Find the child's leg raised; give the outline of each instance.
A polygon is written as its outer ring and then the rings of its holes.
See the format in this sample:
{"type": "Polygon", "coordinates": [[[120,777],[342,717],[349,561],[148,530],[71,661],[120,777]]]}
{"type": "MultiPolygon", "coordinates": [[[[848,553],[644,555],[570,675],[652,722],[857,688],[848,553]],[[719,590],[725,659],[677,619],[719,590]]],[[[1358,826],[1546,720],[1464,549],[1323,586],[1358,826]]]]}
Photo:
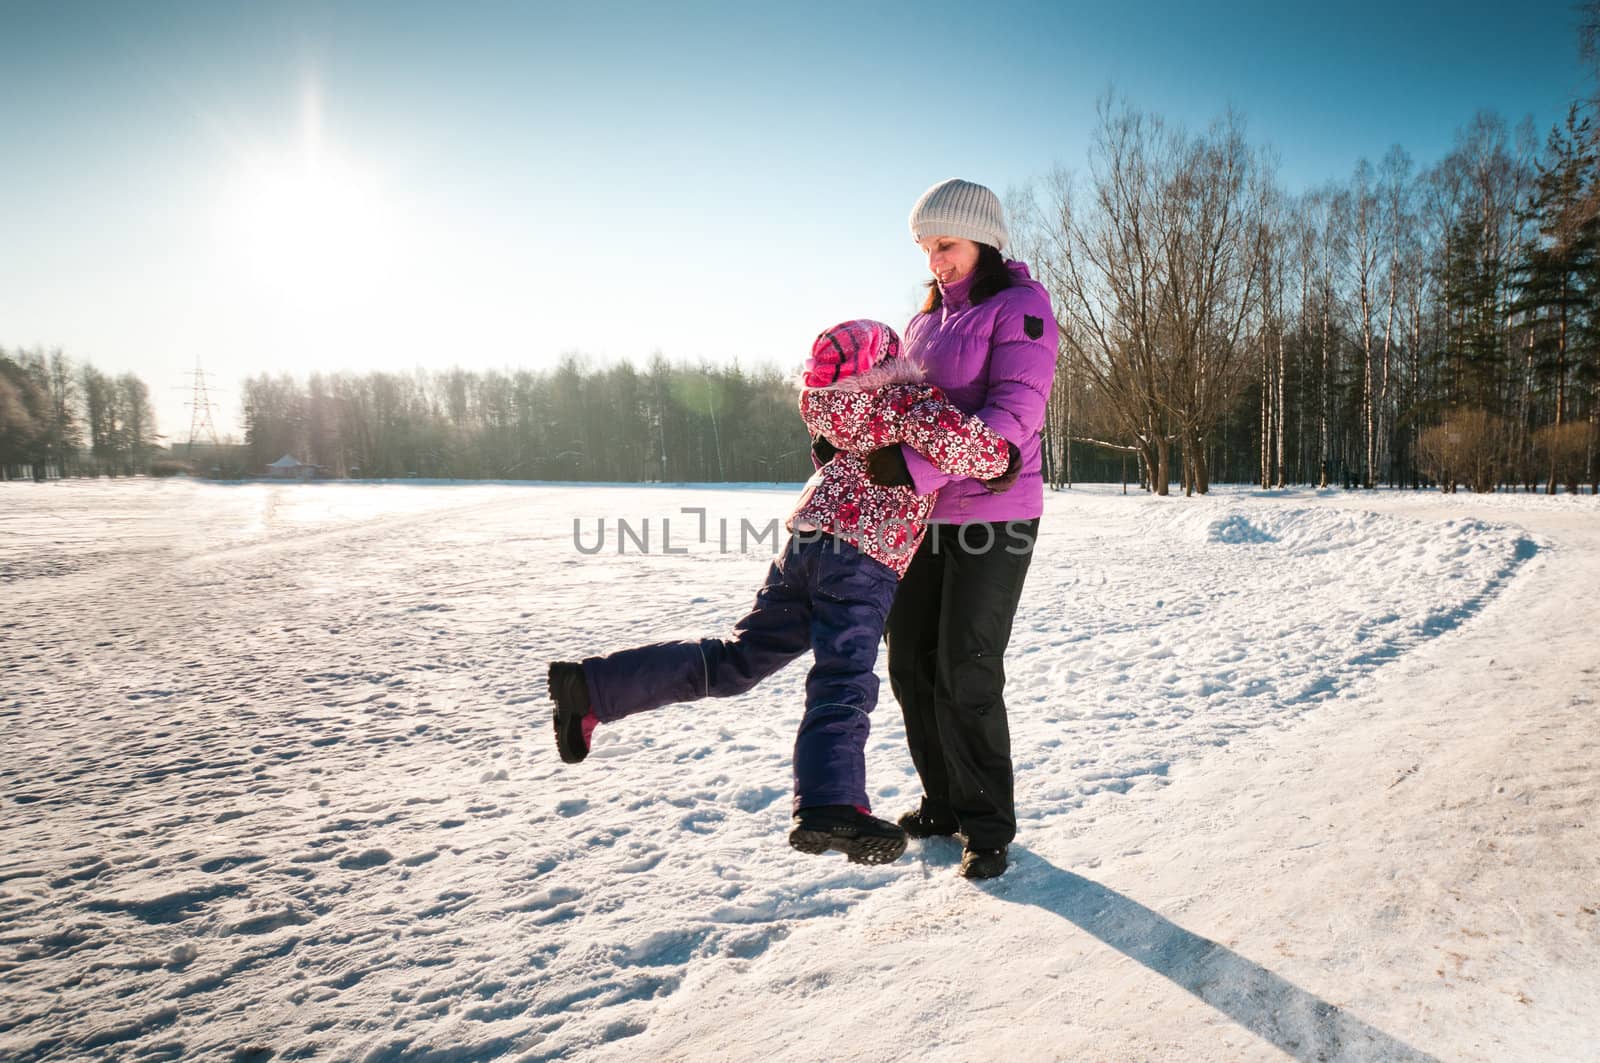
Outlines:
{"type": "Polygon", "coordinates": [[[597,721],[606,723],[671,704],[744,693],[811,647],[811,611],[809,593],[795,570],[793,550],[787,548],[770,567],[750,612],[737,623],[731,637],[661,642],[586,659],[581,664],[582,695],[597,721]]]}

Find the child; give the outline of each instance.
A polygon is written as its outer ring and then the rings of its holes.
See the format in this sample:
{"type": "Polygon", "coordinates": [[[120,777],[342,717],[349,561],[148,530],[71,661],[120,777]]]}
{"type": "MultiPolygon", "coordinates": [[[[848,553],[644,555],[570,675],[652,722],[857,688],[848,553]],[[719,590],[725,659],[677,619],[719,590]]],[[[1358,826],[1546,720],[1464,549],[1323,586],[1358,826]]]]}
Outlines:
{"type": "Polygon", "coordinates": [[[838,449],[809,480],[787,524],[791,536],[770,570],[751,610],[735,627],[732,637],[658,643],[573,663],[552,662],[548,678],[558,749],[568,764],[585,759],[595,725],[673,703],[741,694],[809,649],[816,658],[806,682],[806,707],[795,743],[792,846],[805,853],[841,852],[852,862],[875,864],[898,859],[907,844],[900,826],[871,816],[865,786],[864,748],[877,695],[876,654],[896,588],[926,530],[935,495],[917,496],[910,487],[883,487],[869,478],[865,455],[890,444],[907,443],[948,474],[992,480],[1006,473],[1012,447],[977,418],[964,414],[923,381],[920,367],[899,355],[899,337],[885,324],[857,319],[834,327],[818,336],[806,365],[799,410],[810,431],[838,449]]]}

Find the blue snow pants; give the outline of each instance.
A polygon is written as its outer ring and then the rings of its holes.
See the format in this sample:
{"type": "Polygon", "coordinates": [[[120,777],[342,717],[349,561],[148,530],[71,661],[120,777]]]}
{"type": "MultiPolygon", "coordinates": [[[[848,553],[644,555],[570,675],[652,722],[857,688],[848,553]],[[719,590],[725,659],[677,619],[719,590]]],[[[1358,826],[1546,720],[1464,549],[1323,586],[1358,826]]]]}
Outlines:
{"type": "Polygon", "coordinates": [[[898,581],[893,570],[830,535],[792,535],[770,568],[749,613],[737,623],[731,637],[656,643],[582,661],[593,712],[603,724],[670,704],[742,694],[810,649],[815,660],[806,680],[806,702],[793,753],[794,808],[840,804],[867,807],[864,752],[879,686],[874,664],[898,581]]]}

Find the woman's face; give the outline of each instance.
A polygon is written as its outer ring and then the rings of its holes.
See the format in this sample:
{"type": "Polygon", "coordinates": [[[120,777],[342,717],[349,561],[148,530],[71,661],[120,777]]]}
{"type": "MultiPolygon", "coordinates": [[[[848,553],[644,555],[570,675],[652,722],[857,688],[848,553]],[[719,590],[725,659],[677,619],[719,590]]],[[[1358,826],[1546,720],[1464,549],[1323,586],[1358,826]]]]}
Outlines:
{"type": "Polygon", "coordinates": [[[971,274],[979,259],[979,245],[972,240],[951,236],[935,235],[919,239],[918,244],[927,256],[930,271],[941,285],[959,282],[971,274]]]}

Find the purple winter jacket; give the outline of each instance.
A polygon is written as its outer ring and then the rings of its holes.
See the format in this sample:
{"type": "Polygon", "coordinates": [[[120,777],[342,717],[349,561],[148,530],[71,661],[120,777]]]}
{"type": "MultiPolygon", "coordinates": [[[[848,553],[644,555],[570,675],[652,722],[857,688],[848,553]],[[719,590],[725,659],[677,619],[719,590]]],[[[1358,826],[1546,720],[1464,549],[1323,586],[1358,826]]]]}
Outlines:
{"type": "Polygon", "coordinates": [[[956,407],[977,417],[1020,450],[1020,474],[1013,488],[993,494],[979,480],[957,478],[941,473],[910,447],[901,447],[917,494],[941,491],[929,521],[947,523],[994,522],[1031,519],[1042,515],[1041,430],[1055,371],[1058,333],[1048,294],[1021,262],[1007,261],[1014,284],[974,307],[967,299],[973,277],[942,288],[943,306],[936,311],[914,315],[905,332],[905,354],[924,367],[927,382],[941,388],[956,407]]]}

